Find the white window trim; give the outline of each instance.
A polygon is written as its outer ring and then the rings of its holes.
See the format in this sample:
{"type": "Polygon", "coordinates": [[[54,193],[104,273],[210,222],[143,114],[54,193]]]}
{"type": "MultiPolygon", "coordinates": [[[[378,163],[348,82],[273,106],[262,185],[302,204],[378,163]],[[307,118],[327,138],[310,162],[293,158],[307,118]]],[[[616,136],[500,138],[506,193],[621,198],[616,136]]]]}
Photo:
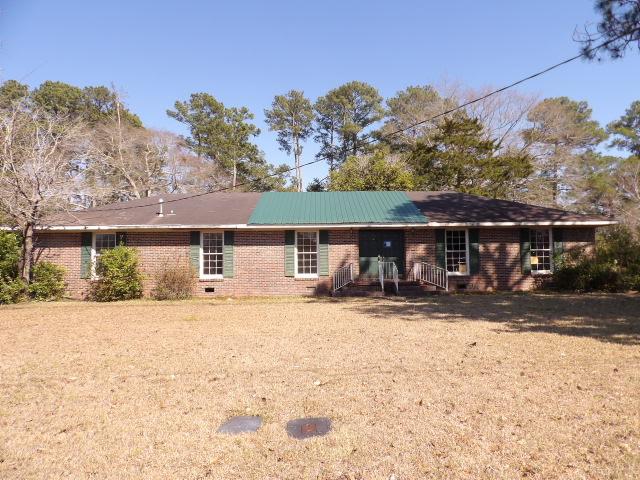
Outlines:
{"type": "Polygon", "coordinates": [[[218,230],[205,230],[200,232],[199,264],[199,278],[203,280],[218,280],[223,279],[223,274],[204,274],[204,255],[203,248],[204,244],[203,239],[205,233],[217,233],[221,234],[222,238],[222,250],[223,272],[224,270],[224,231],[218,230]]]}
{"type": "Polygon", "coordinates": [[[319,252],[319,230],[295,230],[294,245],[294,278],[307,279],[315,279],[319,278],[320,261],[319,252]],[[297,238],[299,232],[306,232],[304,233],[313,232],[316,234],[316,245],[317,267],[318,273],[314,274],[298,274],[298,249],[297,238]]]}
{"type": "Polygon", "coordinates": [[[532,243],[531,239],[532,231],[537,230],[547,230],[549,234],[549,243],[550,265],[550,270],[535,270],[531,267],[531,274],[535,276],[536,275],[549,275],[553,273],[554,269],[554,258],[553,233],[553,229],[549,228],[548,229],[540,228],[529,228],[529,244],[530,246],[529,253],[531,257],[531,251],[535,249],[532,248],[532,243]]]}
{"type": "Polygon", "coordinates": [[[468,229],[462,228],[447,228],[445,231],[445,236],[444,240],[445,244],[445,270],[447,270],[448,276],[469,276],[470,274],[469,237],[469,233],[468,229]],[[447,266],[447,254],[448,250],[447,245],[447,231],[465,231],[466,265],[467,273],[457,272],[449,272],[447,266]]]}
{"type": "Polygon", "coordinates": [[[116,247],[117,245],[117,235],[116,231],[101,231],[97,232],[92,232],[91,260],[91,278],[96,281],[99,277],[96,273],[96,259],[97,261],[96,254],[97,254],[96,249],[96,237],[98,234],[103,235],[112,235],[116,236],[116,247]]]}

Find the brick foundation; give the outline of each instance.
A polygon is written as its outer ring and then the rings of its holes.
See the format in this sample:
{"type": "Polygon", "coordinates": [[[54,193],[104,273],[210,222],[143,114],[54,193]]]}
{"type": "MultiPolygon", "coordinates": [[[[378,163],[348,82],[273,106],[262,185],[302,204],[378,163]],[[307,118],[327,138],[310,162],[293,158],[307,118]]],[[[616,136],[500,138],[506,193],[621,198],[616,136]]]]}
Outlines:
{"type": "MultiPolygon", "coordinates": [[[[235,235],[234,258],[234,277],[220,280],[198,280],[195,294],[200,296],[241,295],[294,295],[325,294],[330,290],[331,276],[314,279],[299,279],[284,276],[284,231],[237,230],[235,235]],[[205,287],[214,287],[215,293],[205,293],[205,287]]],[[[534,288],[542,277],[521,274],[519,228],[481,228],[480,233],[480,271],[477,275],[450,276],[450,290],[463,286],[468,290],[483,291],[506,290],[528,290],[534,288]]],[[[145,296],[154,288],[156,274],[167,265],[189,264],[189,232],[176,230],[160,232],[128,232],[126,244],[138,250],[141,269],[145,276],[145,296]]],[[[81,233],[47,232],[38,234],[37,260],[49,260],[65,267],[69,296],[76,298],[86,297],[90,280],[80,278],[80,257],[81,233]]],[[[330,230],[329,235],[329,274],[344,265],[353,262],[355,275],[358,276],[358,230],[330,230]]],[[[413,262],[424,261],[435,264],[435,231],[431,229],[406,229],[405,237],[406,276],[411,279],[413,262]]],[[[565,252],[580,250],[593,252],[595,245],[595,228],[577,227],[564,229],[565,252]]]]}

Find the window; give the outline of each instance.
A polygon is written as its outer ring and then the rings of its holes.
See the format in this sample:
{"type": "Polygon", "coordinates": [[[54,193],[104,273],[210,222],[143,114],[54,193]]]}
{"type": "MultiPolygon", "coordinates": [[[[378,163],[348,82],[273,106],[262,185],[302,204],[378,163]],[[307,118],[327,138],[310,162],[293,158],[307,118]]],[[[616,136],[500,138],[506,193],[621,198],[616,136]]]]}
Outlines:
{"type": "Polygon", "coordinates": [[[446,230],[446,251],[446,268],[449,274],[454,275],[464,275],[468,274],[468,247],[467,230],[446,230]]]}
{"type": "Polygon", "coordinates": [[[318,231],[302,231],[296,233],[296,276],[310,278],[318,276],[318,231]]]}
{"type": "Polygon", "coordinates": [[[201,278],[221,278],[223,274],[223,247],[224,245],[222,232],[202,232],[201,243],[201,278]]]}
{"type": "Polygon", "coordinates": [[[107,249],[111,249],[116,247],[116,233],[94,233],[93,238],[92,261],[92,274],[94,277],[96,276],[95,269],[97,262],[98,262],[102,252],[107,249]]]}
{"type": "Polygon", "coordinates": [[[530,229],[530,249],[531,269],[532,273],[550,273],[552,269],[551,234],[549,229],[530,229]]]}

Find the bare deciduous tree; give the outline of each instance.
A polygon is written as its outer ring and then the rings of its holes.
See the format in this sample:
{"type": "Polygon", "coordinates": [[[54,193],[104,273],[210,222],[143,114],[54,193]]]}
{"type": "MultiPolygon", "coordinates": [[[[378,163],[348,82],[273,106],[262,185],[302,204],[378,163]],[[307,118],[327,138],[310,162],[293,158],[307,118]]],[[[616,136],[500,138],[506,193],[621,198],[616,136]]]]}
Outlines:
{"type": "Polygon", "coordinates": [[[93,186],[98,196],[106,200],[125,200],[148,197],[152,193],[162,189],[164,161],[163,148],[162,144],[155,141],[153,133],[143,128],[133,126],[122,121],[117,108],[117,113],[114,118],[95,127],[92,136],[90,148],[90,162],[85,173],[87,179],[93,186]]]}
{"type": "Polygon", "coordinates": [[[618,210],[618,215],[628,224],[634,226],[640,225],[640,157],[630,157],[622,161],[615,175],[615,183],[620,203],[618,210]]]}
{"type": "Polygon", "coordinates": [[[183,138],[171,132],[152,130],[152,138],[156,151],[164,157],[163,179],[160,183],[161,190],[170,193],[204,192],[227,187],[231,181],[231,177],[215,162],[210,161],[205,157],[198,156],[190,149],[183,138]]]}
{"type": "Polygon", "coordinates": [[[115,114],[108,120],[98,125],[92,130],[89,156],[90,160],[84,173],[85,181],[91,186],[90,191],[96,197],[89,203],[94,204],[107,201],[136,199],[148,197],[153,194],[177,190],[176,182],[178,178],[178,158],[183,152],[178,137],[167,132],[161,132],[134,125],[122,118],[119,98],[116,103],[115,114]]]}
{"type": "Polygon", "coordinates": [[[387,115],[384,124],[376,135],[390,145],[394,151],[406,151],[416,146],[419,141],[431,146],[431,137],[435,134],[436,128],[443,122],[444,116],[434,120],[428,120],[435,116],[440,115],[446,111],[455,107],[456,103],[453,99],[444,97],[433,87],[429,85],[422,86],[409,86],[405,90],[397,92],[394,97],[387,99],[387,115]]]}
{"type": "MultiPolygon", "coordinates": [[[[468,106],[464,110],[470,117],[478,119],[484,127],[484,133],[486,137],[497,141],[501,150],[511,150],[516,149],[520,151],[525,151],[528,146],[522,143],[521,129],[526,125],[528,112],[538,103],[538,96],[524,93],[516,90],[508,90],[481,100],[468,106]]],[[[459,105],[463,104],[475,99],[483,97],[496,88],[487,86],[476,89],[455,83],[444,83],[439,89],[442,96],[459,105]]]]}
{"type": "Polygon", "coordinates": [[[0,207],[5,215],[21,233],[23,238],[22,254],[19,269],[21,278],[28,282],[33,264],[34,238],[34,229],[39,226],[47,213],[66,208],[74,183],[73,179],[81,130],[77,126],[42,110],[24,100],[15,103],[0,112],[0,207]]]}

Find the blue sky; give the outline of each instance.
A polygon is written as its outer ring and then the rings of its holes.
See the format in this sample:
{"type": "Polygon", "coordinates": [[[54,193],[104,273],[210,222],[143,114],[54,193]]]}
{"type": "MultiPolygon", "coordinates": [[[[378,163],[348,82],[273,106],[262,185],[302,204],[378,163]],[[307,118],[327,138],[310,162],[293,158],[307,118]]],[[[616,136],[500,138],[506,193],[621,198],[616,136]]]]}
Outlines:
{"type": "MultiPolygon", "coordinates": [[[[147,126],[182,132],[181,126],[164,114],[177,99],[186,99],[192,92],[207,91],[229,106],[246,106],[256,114],[256,123],[263,131],[257,141],[271,163],[291,163],[291,159],[278,149],[274,134],[265,128],[263,110],[270,106],[274,95],[301,88],[312,100],[346,81],[361,80],[373,84],[385,98],[410,85],[455,81],[474,87],[503,85],[577,53],[579,46],[571,39],[575,28],[597,19],[592,0],[535,1],[461,1],[453,2],[415,1],[226,1],[76,1],[0,0],[0,80],[15,78],[36,87],[44,80],[60,80],[80,86],[113,83],[126,93],[129,106],[147,126]]],[[[633,100],[640,99],[640,55],[635,51],[619,62],[575,62],[522,86],[520,90],[546,97],[563,95],[590,102],[596,119],[604,124],[620,116],[633,100]]],[[[305,181],[326,175],[325,165],[308,166],[303,173],[305,181]]],[[[309,141],[304,152],[304,162],[312,159],[317,147],[309,141]]]]}

